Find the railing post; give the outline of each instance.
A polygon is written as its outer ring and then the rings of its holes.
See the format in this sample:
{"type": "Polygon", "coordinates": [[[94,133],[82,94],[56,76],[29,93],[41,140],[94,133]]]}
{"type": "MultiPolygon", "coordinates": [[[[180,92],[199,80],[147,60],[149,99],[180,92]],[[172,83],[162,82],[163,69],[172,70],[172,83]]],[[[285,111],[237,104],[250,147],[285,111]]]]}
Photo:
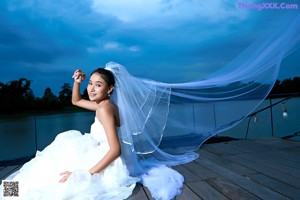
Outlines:
{"type": "Polygon", "coordinates": [[[34,128],[35,140],[35,144],[36,150],[35,148],[36,152],[38,150],[37,141],[37,122],[36,115],[34,115],[34,128]]]}
{"type": "Polygon", "coordinates": [[[213,103],[214,119],[214,125],[215,129],[217,126],[216,118],[216,114],[215,103],[213,103]]]}
{"type": "Polygon", "coordinates": [[[272,107],[273,107],[272,103],[272,99],[271,98],[269,99],[270,103],[270,113],[271,125],[271,129],[272,137],[274,137],[274,133],[273,122],[273,116],[272,107]]]}
{"type": "Polygon", "coordinates": [[[244,140],[246,140],[248,136],[249,129],[250,123],[250,121],[253,115],[250,115],[249,119],[248,120],[246,134],[244,140]]]}
{"type": "Polygon", "coordinates": [[[193,124],[194,134],[196,134],[196,127],[195,116],[195,112],[194,103],[192,107],[193,109],[193,124]]]}

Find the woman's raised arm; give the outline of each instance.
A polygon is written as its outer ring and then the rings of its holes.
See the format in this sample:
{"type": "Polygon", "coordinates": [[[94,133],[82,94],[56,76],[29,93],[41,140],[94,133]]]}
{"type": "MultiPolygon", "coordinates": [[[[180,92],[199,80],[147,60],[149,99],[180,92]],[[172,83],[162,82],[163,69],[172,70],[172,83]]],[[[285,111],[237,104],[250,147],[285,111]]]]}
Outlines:
{"type": "Polygon", "coordinates": [[[82,82],[86,77],[85,73],[84,73],[80,70],[76,70],[73,75],[72,78],[74,78],[74,81],[72,93],[72,104],[85,109],[96,111],[97,107],[97,103],[89,100],[82,99],[80,92],[80,85],[82,82]]]}

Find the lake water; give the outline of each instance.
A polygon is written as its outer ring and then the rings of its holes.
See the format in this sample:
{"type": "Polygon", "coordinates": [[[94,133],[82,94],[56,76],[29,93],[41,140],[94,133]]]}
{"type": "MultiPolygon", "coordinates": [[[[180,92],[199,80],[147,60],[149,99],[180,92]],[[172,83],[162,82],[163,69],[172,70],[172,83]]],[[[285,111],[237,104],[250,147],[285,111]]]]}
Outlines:
{"type": "Polygon", "coordinates": [[[68,113],[47,115],[27,116],[20,116],[16,117],[14,116],[2,118],[0,120],[0,161],[4,160],[8,160],[34,155],[37,150],[41,150],[45,148],[51,141],[53,141],[57,134],[69,130],[78,130],[84,133],[90,133],[90,126],[94,120],[94,112],[77,112],[75,113],[68,113]]]}
{"type": "MultiPolygon", "coordinates": [[[[75,113],[70,113],[30,116],[18,116],[0,117],[0,161],[9,160],[30,156],[35,154],[36,150],[43,150],[47,145],[53,141],[57,134],[69,130],[78,130],[84,133],[90,133],[90,125],[93,123],[95,114],[94,112],[77,112],[75,113]]],[[[252,118],[249,124],[249,129],[247,138],[250,139],[265,137],[280,137],[292,134],[300,130],[300,98],[293,98],[288,100],[285,104],[289,116],[285,119],[282,115],[282,104],[280,103],[272,108],[273,128],[272,127],[271,115],[270,108],[258,114],[258,119],[257,123],[254,123],[252,118]]],[[[236,138],[244,138],[247,132],[248,118],[247,118],[236,126],[220,134],[222,136],[228,136],[236,138]]],[[[270,100],[265,100],[256,110],[263,108],[270,105],[270,100]]],[[[273,104],[282,99],[271,99],[273,104]]],[[[296,137],[293,139],[300,139],[296,137]]]]}

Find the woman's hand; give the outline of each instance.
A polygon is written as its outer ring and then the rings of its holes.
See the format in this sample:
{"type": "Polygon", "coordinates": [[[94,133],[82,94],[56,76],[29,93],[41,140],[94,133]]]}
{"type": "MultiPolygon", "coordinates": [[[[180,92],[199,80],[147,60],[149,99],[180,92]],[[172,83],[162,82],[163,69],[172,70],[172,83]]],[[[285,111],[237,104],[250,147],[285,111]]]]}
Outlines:
{"type": "Polygon", "coordinates": [[[78,83],[80,83],[86,78],[86,74],[80,70],[76,70],[73,75],[72,78],[74,78],[74,81],[78,83]]]}
{"type": "Polygon", "coordinates": [[[63,183],[68,180],[68,179],[72,173],[73,172],[67,171],[65,171],[59,174],[62,176],[63,176],[60,180],[60,181],[58,182],[63,183]]]}

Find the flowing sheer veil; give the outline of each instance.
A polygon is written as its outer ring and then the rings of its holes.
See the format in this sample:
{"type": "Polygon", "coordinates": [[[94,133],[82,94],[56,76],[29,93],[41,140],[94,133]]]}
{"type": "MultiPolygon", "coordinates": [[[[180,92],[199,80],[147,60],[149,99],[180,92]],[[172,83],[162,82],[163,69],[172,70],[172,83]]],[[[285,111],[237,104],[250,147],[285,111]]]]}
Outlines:
{"type": "Polygon", "coordinates": [[[143,167],[163,163],[172,166],[192,161],[199,156],[195,153],[204,141],[220,132],[230,128],[242,121],[261,103],[268,94],[273,86],[276,79],[282,59],[292,51],[300,38],[300,15],[297,13],[283,18],[276,28],[250,45],[247,49],[219,71],[203,80],[177,84],[165,83],[135,77],[129,74],[123,66],[117,63],[111,62],[106,65],[106,69],[112,71],[116,80],[115,90],[111,98],[119,106],[122,125],[120,129],[123,150],[132,174],[143,173],[143,167]]]}

